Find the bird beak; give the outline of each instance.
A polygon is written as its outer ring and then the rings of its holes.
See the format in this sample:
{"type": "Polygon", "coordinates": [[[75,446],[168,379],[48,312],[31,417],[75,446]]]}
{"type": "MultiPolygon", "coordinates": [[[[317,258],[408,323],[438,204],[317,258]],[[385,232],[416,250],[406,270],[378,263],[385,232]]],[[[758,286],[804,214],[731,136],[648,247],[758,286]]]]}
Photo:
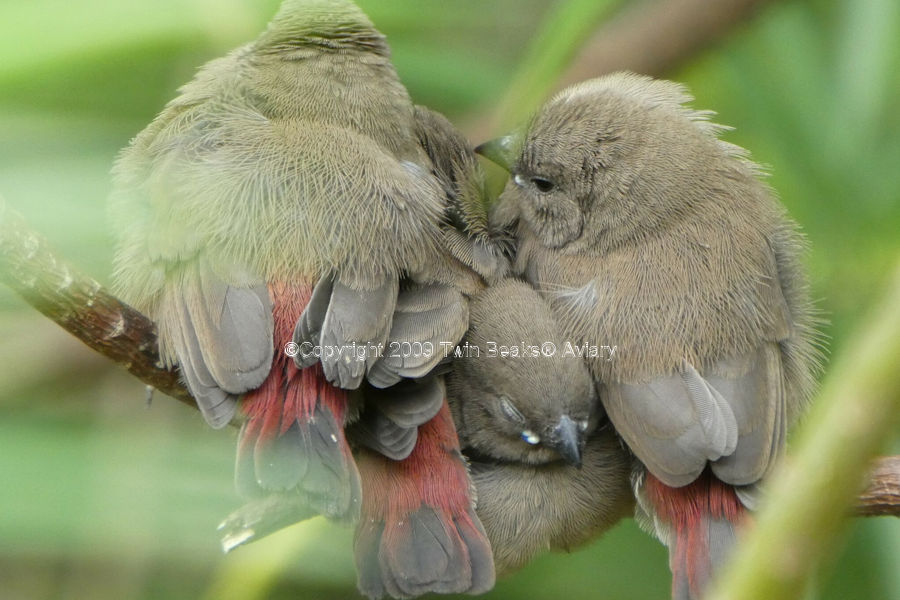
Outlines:
{"type": "Polygon", "coordinates": [[[551,432],[548,445],[556,450],[565,461],[571,465],[581,469],[582,463],[581,455],[582,437],[581,432],[574,421],[568,415],[563,415],[556,426],[551,432]]]}
{"type": "Polygon", "coordinates": [[[509,172],[517,157],[518,147],[518,135],[514,134],[510,134],[484,143],[475,148],[475,152],[490,160],[509,172]]]}

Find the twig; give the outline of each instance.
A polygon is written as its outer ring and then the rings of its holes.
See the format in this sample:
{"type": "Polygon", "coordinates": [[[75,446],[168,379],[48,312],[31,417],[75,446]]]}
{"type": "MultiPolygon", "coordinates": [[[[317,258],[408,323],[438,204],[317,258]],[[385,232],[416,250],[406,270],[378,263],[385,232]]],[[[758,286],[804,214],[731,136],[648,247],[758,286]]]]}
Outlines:
{"type": "MultiPolygon", "coordinates": [[[[500,129],[508,126],[509,106],[516,103],[516,114],[532,114],[551,93],[574,83],[615,71],[628,70],[653,76],[663,76],[724,37],[736,27],[746,22],[771,0],[649,0],[633,3],[621,13],[606,22],[583,46],[561,77],[540,82],[532,81],[526,97],[506,97],[488,112],[470,119],[464,129],[471,139],[482,141],[488,137],[503,133],[500,129]],[[534,90],[541,85],[544,90],[534,90]]],[[[515,94],[521,87],[513,85],[510,92],[515,94]]],[[[540,54],[540,48],[531,48],[532,54],[540,54]]]]}
{"type": "Polygon", "coordinates": [[[98,282],[55,257],[45,239],[28,228],[21,216],[8,207],[0,197],[0,279],[40,312],[58,324],[94,350],[123,366],[138,379],[166,394],[189,405],[196,406],[195,401],[180,381],[177,372],[161,368],[154,324],[146,317],[104,290],[98,282]]]}
{"type": "MultiPolygon", "coordinates": [[[[143,382],[195,408],[196,403],[179,380],[177,372],[166,370],[159,365],[155,328],[150,320],[102,289],[101,285],[55,257],[42,237],[29,229],[23,219],[0,200],[0,278],[34,307],[93,349],[121,365],[143,382]]],[[[893,515],[900,516],[900,456],[884,458],[877,462],[871,476],[868,489],[860,496],[856,511],[861,516],[893,515]]]]}
{"type": "Polygon", "coordinates": [[[572,64],[564,73],[556,84],[561,88],[585,79],[618,70],[629,70],[653,76],[662,76],[721,39],[739,25],[746,22],[772,0],[662,0],[637,3],[622,14],[611,20],[592,37],[572,64]]]}
{"type": "Polygon", "coordinates": [[[895,516],[900,517],[900,456],[881,457],[876,461],[868,480],[868,485],[860,496],[855,509],[855,513],[860,516],[895,516]]]}

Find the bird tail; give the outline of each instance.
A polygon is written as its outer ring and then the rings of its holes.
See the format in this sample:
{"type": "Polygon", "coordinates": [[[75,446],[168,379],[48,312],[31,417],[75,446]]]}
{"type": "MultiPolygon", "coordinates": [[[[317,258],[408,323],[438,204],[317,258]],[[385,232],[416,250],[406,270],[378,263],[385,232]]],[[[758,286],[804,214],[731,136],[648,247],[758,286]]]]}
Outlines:
{"type": "Polygon", "coordinates": [[[430,592],[479,594],[491,589],[495,578],[491,547],[474,509],[474,492],[446,401],[435,417],[419,427],[418,438],[412,453],[405,460],[395,461],[367,449],[361,449],[358,455],[359,468],[363,475],[363,499],[362,517],[356,531],[354,544],[360,591],[370,598],[379,598],[386,594],[396,598],[409,598],[430,592]]]}
{"type": "Polygon", "coordinates": [[[300,370],[285,350],[292,337],[295,325],[312,294],[312,286],[271,284],[269,290],[273,305],[275,356],[270,374],[261,386],[245,395],[240,408],[246,419],[240,430],[235,475],[238,491],[246,498],[260,498],[274,493],[295,496],[312,512],[343,520],[356,520],[361,504],[361,489],[358,471],[344,435],[344,425],[348,409],[348,393],[328,383],[319,364],[300,370]]]}
{"type": "Polygon", "coordinates": [[[697,479],[685,487],[673,488],[665,485],[651,474],[646,475],[642,492],[642,505],[652,517],[657,536],[668,546],[670,568],[672,572],[672,600],[700,600],[704,591],[727,558],[735,542],[737,528],[747,512],[733,487],[719,480],[707,470],[697,479]]]}

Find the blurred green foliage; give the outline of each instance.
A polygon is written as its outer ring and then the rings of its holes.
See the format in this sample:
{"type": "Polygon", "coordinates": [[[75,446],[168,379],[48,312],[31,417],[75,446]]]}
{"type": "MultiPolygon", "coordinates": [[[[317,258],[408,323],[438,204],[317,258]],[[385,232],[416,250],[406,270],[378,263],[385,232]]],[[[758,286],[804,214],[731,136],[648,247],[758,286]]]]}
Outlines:
{"type": "MultiPolygon", "coordinates": [[[[144,411],[144,389],[134,380],[96,356],[6,290],[0,289],[0,583],[0,599],[355,598],[350,531],[315,519],[222,558],[215,532],[216,522],[238,503],[230,483],[234,432],[212,432],[189,410],[161,397],[144,411]]],[[[723,43],[670,76],[691,86],[698,107],[716,109],[720,122],[737,127],[726,138],[751,150],[756,160],[771,166],[771,182],[811,240],[810,268],[815,294],[830,321],[831,348],[838,349],[876,295],[900,248],[900,7],[895,0],[777,2],[723,43]]],[[[0,3],[0,193],[77,266],[107,283],[112,249],[104,212],[109,167],[118,149],[140,130],[202,63],[255,36],[275,10],[278,0],[73,0],[7,1],[0,3]]],[[[524,96],[530,93],[527,82],[552,77],[574,49],[567,45],[616,2],[525,0],[359,0],[392,45],[396,66],[415,100],[440,110],[461,124],[497,104],[517,75],[524,96]]],[[[665,550],[628,521],[586,549],[571,555],[548,555],[498,585],[491,598],[665,598],[669,590],[665,550]]],[[[815,598],[900,598],[900,524],[893,518],[858,520],[839,562],[819,576],[815,598]]]]}

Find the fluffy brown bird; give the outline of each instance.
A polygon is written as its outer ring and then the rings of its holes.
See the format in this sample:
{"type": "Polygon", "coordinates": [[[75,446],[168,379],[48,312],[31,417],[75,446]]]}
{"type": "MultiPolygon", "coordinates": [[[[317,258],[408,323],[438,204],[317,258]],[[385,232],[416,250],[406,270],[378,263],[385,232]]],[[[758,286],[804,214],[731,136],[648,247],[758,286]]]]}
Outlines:
{"type": "Polygon", "coordinates": [[[589,372],[582,358],[565,354],[565,341],[547,303],[526,283],[509,279],[480,292],[470,304],[471,324],[447,378],[449,402],[477,492],[477,512],[490,540],[498,575],[521,567],[540,552],[551,548],[568,550],[600,535],[634,508],[629,482],[630,458],[604,416],[589,372]]]}
{"type": "MultiPolygon", "coordinates": [[[[396,598],[415,597],[429,592],[477,594],[492,589],[496,577],[491,548],[473,505],[472,483],[445,397],[441,366],[436,373],[431,367],[444,358],[456,340],[447,337],[447,322],[454,323],[457,298],[469,298],[502,275],[507,266],[499,233],[488,226],[488,205],[483,172],[469,143],[443,116],[418,106],[416,110],[416,132],[433,165],[433,172],[447,194],[447,227],[444,231],[446,252],[458,265],[450,285],[420,284],[410,280],[403,281],[394,314],[385,357],[369,371],[369,382],[382,387],[396,381],[398,372],[417,379],[406,379],[382,391],[368,386],[361,419],[348,430],[349,438],[361,445],[356,454],[363,485],[362,517],[356,531],[354,546],[360,592],[373,599],[388,594],[396,598]],[[415,417],[423,396],[431,396],[445,402],[436,416],[418,427],[401,427],[408,416],[415,417]],[[405,451],[409,431],[415,436],[411,452],[405,451]]],[[[303,321],[320,323],[324,315],[307,310],[303,321]]],[[[302,343],[305,333],[299,329],[295,341],[302,343]]]]}
{"type": "MultiPolygon", "coordinates": [[[[287,0],[259,38],[204,66],[160,115],[123,150],[114,168],[112,207],[118,240],[114,271],[119,294],[158,323],[161,356],[169,367],[177,365],[208,423],[221,428],[236,417],[242,419],[235,478],[240,492],[255,502],[224,523],[228,549],[313,513],[351,521],[360,514],[361,481],[344,432],[358,410],[346,390],[358,388],[365,379],[380,387],[427,373],[441,358],[437,355],[397,363],[380,357],[395,329],[455,342],[465,333],[468,315],[465,291],[485,285],[479,268],[496,256],[485,242],[466,235],[477,226],[458,228],[448,217],[451,194],[419,137],[421,119],[395,72],[385,39],[353,3],[345,0],[287,0]],[[397,309],[400,280],[430,291],[425,301],[397,309]],[[426,332],[415,330],[417,309],[433,317],[426,332]],[[295,333],[313,346],[291,346],[295,333]]],[[[419,426],[444,410],[443,388],[434,384],[421,387],[400,406],[380,397],[366,414],[378,413],[382,427],[370,430],[369,444],[398,458],[413,452],[419,426]]],[[[466,553],[448,568],[452,591],[475,590],[466,553]]],[[[451,528],[454,517],[472,512],[467,484],[456,491],[458,503],[434,516],[451,528]]],[[[427,430],[439,439],[456,438],[450,419],[441,419],[427,430]]],[[[452,462],[432,467],[456,473],[458,482],[466,482],[465,465],[452,462]]],[[[415,543],[420,549],[438,541],[391,538],[395,544],[415,543]]],[[[478,528],[462,544],[488,545],[478,528]]],[[[423,500],[441,496],[427,485],[421,491],[423,500]]]]}
{"type": "Polygon", "coordinates": [[[800,259],[805,242],[743,150],[717,138],[723,128],[708,122],[710,114],[685,107],[690,98],[682,85],[627,73],[618,73],[569,87],[542,107],[523,131],[481,147],[480,151],[510,169],[511,176],[496,214],[501,222],[517,223],[517,270],[548,299],[565,335],[579,342],[617,346],[616,356],[587,359],[609,418],[640,463],[633,480],[643,522],[669,547],[674,598],[698,598],[729,547],[755,486],[768,474],[785,446],[785,432],[809,399],[818,362],[814,313],[800,259]]]}

